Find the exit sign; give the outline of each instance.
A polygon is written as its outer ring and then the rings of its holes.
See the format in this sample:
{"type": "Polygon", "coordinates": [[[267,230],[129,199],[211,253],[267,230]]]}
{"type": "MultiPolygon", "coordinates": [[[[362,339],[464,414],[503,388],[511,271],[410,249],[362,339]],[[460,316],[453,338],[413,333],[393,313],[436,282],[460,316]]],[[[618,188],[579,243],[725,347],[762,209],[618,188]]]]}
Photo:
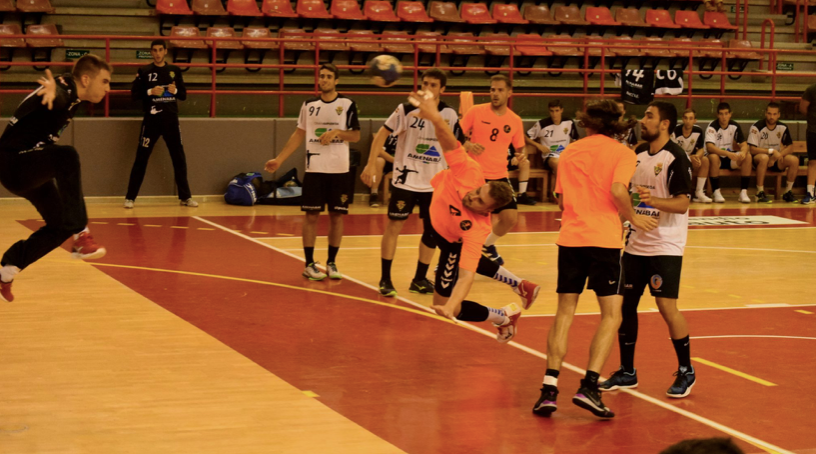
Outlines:
{"type": "Polygon", "coordinates": [[[69,59],[77,59],[87,54],[89,54],[89,50],[67,49],[66,52],[66,58],[69,59]]]}
{"type": "Polygon", "coordinates": [[[786,62],[778,62],[776,65],[776,69],[779,71],[793,71],[794,69],[794,63],[786,62]]]}

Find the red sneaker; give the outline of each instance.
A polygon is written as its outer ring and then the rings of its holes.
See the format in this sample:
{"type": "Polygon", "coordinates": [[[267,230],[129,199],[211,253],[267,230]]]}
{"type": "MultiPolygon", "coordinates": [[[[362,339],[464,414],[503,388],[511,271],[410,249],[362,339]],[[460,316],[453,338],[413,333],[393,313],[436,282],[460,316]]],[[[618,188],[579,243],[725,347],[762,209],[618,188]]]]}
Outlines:
{"type": "Polygon", "coordinates": [[[540,290],[540,286],[536,284],[526,280],[522,280],[518,287],[514,291],[521,297],[523,309],[528,310],[532,306],[536,299],[540,290]]]}
{"type": "Polygon", "coordinates": [[[521,311],[515,303],[511,303],[511,304],[502,308],[505,314],[508,318],[508,322],[503,325],[494,325],[498,330],[496,338],[499,343],[507,343],[517,334],[517,323],[521,315],[521,311]]]}
{"type": "Polygon", "coordinates": [[[74,242],[72,250],[72,257],[78,259],[89,260],[102,258],[106,253],[106,249],[94,241],[92,236],[86,231],[80,233],[78,238],[74,242]]]}
{"type": "Polygon", "coordinates": [[[14,299],[11,289],[13,282],[6,283],[0,281],[0,299],[6,302],[12,302],[14,299]]]}

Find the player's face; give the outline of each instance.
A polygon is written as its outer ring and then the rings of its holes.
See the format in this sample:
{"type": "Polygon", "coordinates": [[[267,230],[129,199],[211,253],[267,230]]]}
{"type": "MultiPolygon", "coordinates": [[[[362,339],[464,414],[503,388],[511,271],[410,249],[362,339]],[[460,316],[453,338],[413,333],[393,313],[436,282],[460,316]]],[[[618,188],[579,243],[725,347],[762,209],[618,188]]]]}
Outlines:
{"type": "Polygon", "coordinates": [[[437,79],[430,77],[425,77],[422,81],[422,90],[426,92],[431,92],[433,96],[434,100],[439,100],[441,94],[445,92],[445,87],[441,87],[441,82],[437,79]]]}
{"type": "Polygon", "coordinates": [[[478,214],[488,214],[494,209],[495,201],[489,194],[489,183],[482,186],[467,193],[463,200],[463,205],[470,210],[478,214]]]}
{"type": "Polygon", "coordinates": [[[82,99],[93,103],[97,103],[104,99],[105,95],[110,89],[111,73],[103,68],[94,78],[87,74],[86,74],[81,77],[81,81],[85,87],[85,93],[82,99]]]}
{"type": "Polygon", "coordinates": [[[336,87],[338,81],[335,77],[335,73],[327,69],[322,69],[319,73],[318,80],[318,84],[319,88],[322,93],[330,93],[334,91],[336,87]]]}
{"type": "Polygon", "coordinates": [[[690,128],[696,124],[696,118],[694,113],[689,112],[684,114],[682,119],[683,123],[686,128],[690,128]]]}
{"type": "Polygon", "coordinates": [[[647,109],[641,122],[641,139],[651,142],[658,139],[660,135],[661,124],[658,109],[653,106],[647,107],[647,109]]]}
{"type": "Polygon", "coordinates": [[[730,121],[732,114],[730,110],[726,109],[720,109],[722,110],[718,110],[717,117],[719,122],[721,126],[727,125],[730,121]]]}
{"type": "Polygon", "coordinates": [[[775,125],[778,121],[780,117],[780,113],[779,109],[774,107],[775,108],[767,108],[765,112],[765,119],[767,125],[771,126],[775,125]]]}
{"type": "Polygon", "coordinates": [[[562,107],[552,107],[547,110],[549,110],[550,118],[552,119],[553,123],[557,124],[561,122],[562,117],[563,109],[562,107]]]}
{"type": "Polygon", "coordinates": [[[150,52],[155,64],[160,65],[164,63],[165,57],[167,53],[167,49],[162,45],[155,45],[151,47],[150,52]]]}
{"type": "Polygon", "coordinates": [[[507,105],[507,102],[512,92],[513,91],[509,89],[504,81],[493,81],[490,88],[491,104],[493,108],[501,108],[507,105]]]}

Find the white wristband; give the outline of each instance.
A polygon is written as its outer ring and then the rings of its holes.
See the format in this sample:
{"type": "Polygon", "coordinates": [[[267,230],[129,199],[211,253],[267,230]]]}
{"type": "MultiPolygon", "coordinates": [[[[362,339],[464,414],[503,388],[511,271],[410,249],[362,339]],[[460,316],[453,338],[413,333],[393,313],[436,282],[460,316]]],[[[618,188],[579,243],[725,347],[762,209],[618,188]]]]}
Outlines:
{"type": "Polygon", "coordinates": [[[148,96],[152,96],[152,89],[148,89],[147,92],[148,96]]]}
{"type": "Polygon", "coordinates": [[[775,151],[773,148],[769,148],[769,155],[773,155],[775,151]]]}

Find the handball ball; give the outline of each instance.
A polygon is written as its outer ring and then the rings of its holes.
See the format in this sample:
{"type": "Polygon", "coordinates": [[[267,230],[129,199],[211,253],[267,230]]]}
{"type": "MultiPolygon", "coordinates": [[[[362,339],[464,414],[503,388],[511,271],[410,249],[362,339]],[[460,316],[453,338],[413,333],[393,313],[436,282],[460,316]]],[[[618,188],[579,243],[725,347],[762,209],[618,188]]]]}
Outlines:
{"type": "Polygon", "coordinates": [[[400,77],[403,68],[399,60],[393,56],[387,55],[380,55],[373,58],[369,64],[369,68],[371,75],[371,81],[376,85],[382,87],[390,87],[396,84],[400,77]]]}

